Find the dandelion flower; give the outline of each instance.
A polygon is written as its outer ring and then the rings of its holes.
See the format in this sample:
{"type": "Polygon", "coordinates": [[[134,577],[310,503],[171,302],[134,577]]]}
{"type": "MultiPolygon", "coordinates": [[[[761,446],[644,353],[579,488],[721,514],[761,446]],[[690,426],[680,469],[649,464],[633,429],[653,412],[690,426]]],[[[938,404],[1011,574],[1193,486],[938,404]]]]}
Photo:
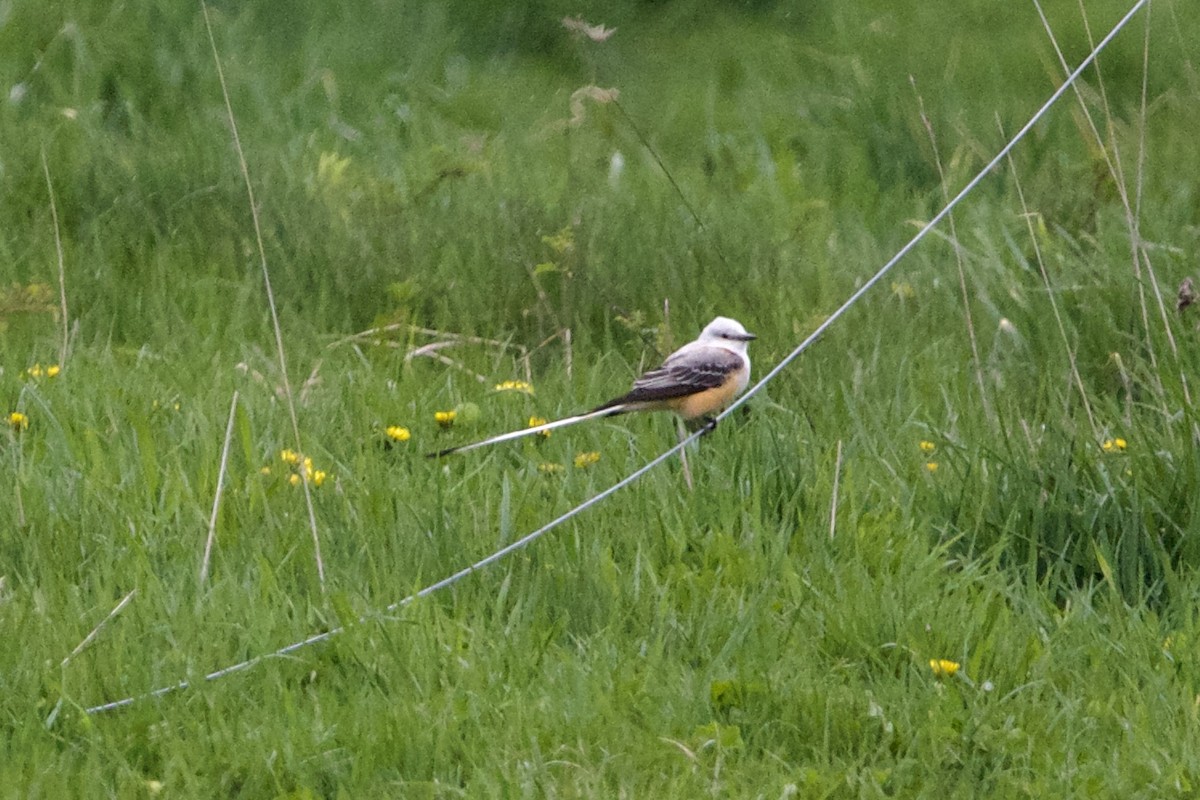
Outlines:
{"type": "Polygon", "coordinates": [[[29,379],[54,378],[61,372],[61,367],[57,364],[44,367],[38,362],[23,371],[22,376],[29,379]]]}
{"type": "Polygon", "coordinates": [[[498,392],[520,392],[530,395],[534,395],[534,387],[529,383],[524,381],[508,380],[495,385],[494,390],[498,392]]]}
{"type": "MultiPolygon", "coordinates": [[[[280,460],[293,468],[287,478],[289,485],[298,486],[301,482],[310,483],[319,487],[328,478],[328,474],[322,470],[316,469],[312,458],[301,454],[289,449],[280,450],[280,460]]],[[[268,466],[262,468],[261,472],[264,476],[271,474],[271,470],[268,466]]]]}
{"type": "Polygon", "coordinates": [[[586,468],[598,462],[601,456],[598,451],[591,451],[578,454],[574,459],[574,467],[581,469],[586,468]]]}
{"type": "Polygon", "coordinates": [[[397,442],[407,442],[411,437],[410,430],[404,427],[393,425],[386,428],[385,433],[388,439],[397,442]]]}
{"type": "Polygon", "coordinates": [[[1107,453],[1113,453],[1125,451],[1127,446],[1126,440],[1118,437],[1119,438],[1107,439],[1102,443],[1102,450],[1107,453]]]}
{"type": "MultiPolygon", "coordinates": [[[[544,417],[536,416],[530,416],[527,427],[532,428],[547,424],[548,420],[544,417]]],[[[537,435],[544,438],[548,438],[551,434],[553,432],[549,430],[539,431],[537,435]]]]}
{"type": "Polygon", "coordinates": [[[927,462],[925,465],[926,470],[930,473],[936,473],[940,465],[936,462],[927,462]]]}
{"type": "Polygon", "coordinates": [[[453,425],[457,417],[457,413],[454,409],[447,411],[437,411],[434,415],[435,422],[442,428],[448,428],[453,425]]]}
{"type": "Polygon", "coordinates": [[[13,429],[19,431],[27,429],[29,426],[29,419],[23,412],[15,411],[10,413],[8,418],[9,424],[13,429]]]}
{"type": "Polygon", "coordinates": [[[935,443],[925,440],[919,441],[919,448],[922,453],[929,454],[933,452],[936,447],[935,443]]]}
{"type": "Polygon", "coordinates": [[[301,482],[310,483],[315,487],[319,487],[328,479],[328,474],[323,470],[309,470],[303,469],[299,471],[291,473],[288,477],[289,484],[293,486],[298,486],[301,482]]]}
{"type": "Polygon", "coordinates": [[[959,670],[961,665],[957,662],[944,659],[930,659],[929,664],[931,670],[936,678],[942,679],[947,678],[953,678],[959,670]]]}

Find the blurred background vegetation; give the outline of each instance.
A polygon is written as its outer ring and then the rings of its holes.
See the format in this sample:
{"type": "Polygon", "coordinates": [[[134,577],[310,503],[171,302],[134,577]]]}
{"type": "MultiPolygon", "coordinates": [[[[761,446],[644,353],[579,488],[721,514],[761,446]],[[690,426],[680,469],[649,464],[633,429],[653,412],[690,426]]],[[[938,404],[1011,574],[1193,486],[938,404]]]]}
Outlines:
{"type": "MultiPolygon", "coordinates": [[[[784,329],[829,305],[910,233],[905,220],[927,218],[943,199],[937,167],[918,109],[923,102],[954,188],[1017,127],[1062,77],[1034,9],[985,3],[885,3],[519,2],[384,3],[356,0],[335,4],[268,2],[212,6],[218,41],[264,217],[269,257],[287,318],[308,331],[351,331],[391,316],[466,332],[513,330],[533,342],[561,323],[596,331],[614,308],[651,313],[669,296],[688,317],[704,318],[717,307],[784,329]],[[543,236],[570,231],[574,262],[547,276],[565,319],[547,321],[528,268],[552,261],[543,236]],[[620,90],[620,108],[582,101],[583,121],[569,126],[572,93],[587,84],[620,90]],[[559,21],[577,13],[618,32],[600,45],[567,33],[559,21]],[[701,231],[645,145],[661,158],[705,225],[701,231]],[[611,160],[619,152],[626,166],[619,187],[609,185],[611,160]]],[[[253,339],[262,299],[238,169],[199,8],[186,3],[134,13],[122,3],[10,4],[0,32],[0,79],[9,91],[0,113],[5,143],[0,203],[6,273],[17,282],[46,277],[51,222],[39,155],[44,151],[58,192],[78,317],[86,334],[128,342],[180,342],[232,327],[253,339]]],[[[1079,120],[1066,106],[1019,151],[1020,172],[1046,223],[1075,235],[1095,232],[1115,204],[1111,180],[1079,120]]],[[[1185,31],[1195,28],[1194,8],[1177,2],[1159,10],[1150,83],[1148,190],[1192,164],[1189,92],[1196,91],[1185,31]]],[[[1126,34],[1101,60],[1118,135],[1137,125],[1142,39],[1126,34]]],[[[1147,239],[1196,221],[1193,188],[1173,181],[1178,197],[1145,222],[1147,239]]],[[[1069,63],[1089,49],[1077,8],[1055,3],[1049,15],[1069,63]]],[[[1124,4],[1101,1],[1086,9],[1093,31],[1107,31],[1124,4]]],[[[1006,180],[999,175],[975,202],[1006,195],[1006,180]]],[[[1133,143],[1122,154],[1133,171],[1133,143]]]]}

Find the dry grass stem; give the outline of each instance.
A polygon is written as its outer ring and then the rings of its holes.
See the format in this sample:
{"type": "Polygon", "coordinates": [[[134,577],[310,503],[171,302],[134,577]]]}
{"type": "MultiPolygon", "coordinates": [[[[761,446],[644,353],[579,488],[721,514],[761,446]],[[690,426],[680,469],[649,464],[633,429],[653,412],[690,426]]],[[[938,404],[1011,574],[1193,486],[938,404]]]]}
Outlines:
{"type": "MultiPolygon", "coordinates": [[[[951,212],[947,217],[950,233],[950,239],[956,259],[957,271],[966,327],[974,364],[974,370],[985,418],[992,424],[994,421],[983,372],[970,304],[970,295],[966,284],[963,252],[956,230],[955,215],[951,212]]],[[[918,92],[914,76],[910,76],[910,83],[917,98],[920,118],[927,134],[938,173],[944,202],[948,202],[951,197],[935,134],[925,109],[922,95],[918,92]]]]}
{"type": "MultiPolygon", "coordinates": [[[[1110,135],[1106,137],[1101,134],[1078,84],[1071,86],[1086,123],[1112,178],[1125,215],[1130,237],[1130,252],[1139,301],[1142,322],[1146,335],[1145,346],[1156,378],[1158,394],[1165,404],[1161,383],[1161,377],[1157,377],[1157,358],[1150,336],[1150,316],[1143,270],[1148,277],[1169,347],[1179,366],[1178,346],[1170,326],[1165,302],[1147,249],[1140,235],[1140,198],[1131,204],[1108,98],[1098,60],[1094,65],[1101,104],[1110,135]]],[[[1145,156],[1147,75],[1149,63],[1149,5],[1147,5],[1146,34],[1143,50],[1142,98],[1139,119],[1139,153],[1135,192],[1140,197],[1145,156]]],[[[1063,70],[1069,74],[1070,70],[1057,39],[1038,0],[1034,0],[1034,5],[1063,70]]],[[[1086,10],[1081,1],[1079,7],[1089,45],[1095,47],[1086,10]]],[[[1179,376],[1186,404],[1192,405],[1187,379],[1181,368],[1179,376]]],[[[1164,406],[1163,413],[1169,416],[1169,410],[1164,406]]]]}
{"type": "Polygon", "coordinates": [[[199,577],[201,587],[206,582],[208,575],[212,548],[215,540],[217,520],[227,471],[228,460],[239,394],[235,389],[232,397],[222,449],[218,477],[218,482],[216,487],[199,577]]]}
{"type": "Polygon", "coordinates": [[[41,153],[41,161],[46,182],[53,225],[57,262],[62,336],[59,353],[59,365],[65,366],[68,357],[70,336],[65,281],[65,261],[55,195],[44,149],[41,153]]]}
{"type": "Polygon", "coordinates": [[[126,594],[104,619],[99,622],[91,631],[62,661],[60,666],[64,668],[95,640],[105,626],[120,613],[132,600],[137,592],[136,588],[126,594]]]}
{"type": "MultiPolygon", "coordinates": [[[[1019,174],[1010,154],[1008,163],[1025,222],[1039,270],[1068,359],[1073,380],[1088,418],[1094,436],[1099,437],[1101,432],[1097,425],[1083,381],[1078,369],[1075,351],[1069,339],[1047,270],[1033,221],[1034,216],[1028,208],[1019,174]]],[[[997,115],[997,123],[1002,136],[1005,135],[1002,123],[997,115]]]]}
{"type": "MultiPolygon", "coordinates": [[[[266,257],[259,214],[247,163],[211,23],[207,2],[201,0],[201,4],[205,25],[230,127],[233,142],[247,194],[267,300],[271,318],[286,403],[292,428],[296,452],[304,452],[299,429],[295,399],[289,380],[284,343],[266,257]]],[[[301,481],[313,544],[313,552],[320,586],[325,592],[325,568],[309,482],[301,481]]]]}
{"type": "Polygon", "coordinates": [[[842,440],[838,439],[836,450],[835,465],[831,493],[831,504],[829,534],[831,540],[835,537],[839,492],[840,474],[842,462],[842,440]]]}

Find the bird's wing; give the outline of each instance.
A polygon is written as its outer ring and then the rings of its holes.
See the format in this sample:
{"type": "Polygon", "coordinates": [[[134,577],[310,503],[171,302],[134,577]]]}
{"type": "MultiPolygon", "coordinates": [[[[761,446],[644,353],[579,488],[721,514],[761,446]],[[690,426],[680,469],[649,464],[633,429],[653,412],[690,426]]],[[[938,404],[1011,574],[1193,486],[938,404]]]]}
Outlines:
{"type": "Polygon", "coordinates": [[[636,380],[630,392],[605,404],[601,408],[630,403],[652,402],[669,400],[684,397],[721,386],[729,379],[729,374],[745,366],[742,358],[730,350],[720,347],[705,346],[683,349],[671,355],[662,366],[647,372],[636,380]]]}

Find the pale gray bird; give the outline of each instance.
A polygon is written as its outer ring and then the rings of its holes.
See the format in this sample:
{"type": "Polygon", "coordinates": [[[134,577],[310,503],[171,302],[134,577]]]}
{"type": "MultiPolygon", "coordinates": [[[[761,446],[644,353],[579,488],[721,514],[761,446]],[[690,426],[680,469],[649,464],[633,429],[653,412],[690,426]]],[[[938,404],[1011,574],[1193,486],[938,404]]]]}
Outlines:
{"type": "Polygon", "coordinates": [[[637,411],[670,410],[691,423],[713,424],[712,417],[726,407],[745,390],[749,382],[751,365],[748,353],[748,343],[757,337],[736,320],[718,316],[704,328],[697,339],[683,346],[667,357],[663,364],[638,378],[629,392],[602,404],[589,412],[502,434],[477,442],[430,453],[428,457],[440,457],[544,432],[589,420],[637,411]]]}

